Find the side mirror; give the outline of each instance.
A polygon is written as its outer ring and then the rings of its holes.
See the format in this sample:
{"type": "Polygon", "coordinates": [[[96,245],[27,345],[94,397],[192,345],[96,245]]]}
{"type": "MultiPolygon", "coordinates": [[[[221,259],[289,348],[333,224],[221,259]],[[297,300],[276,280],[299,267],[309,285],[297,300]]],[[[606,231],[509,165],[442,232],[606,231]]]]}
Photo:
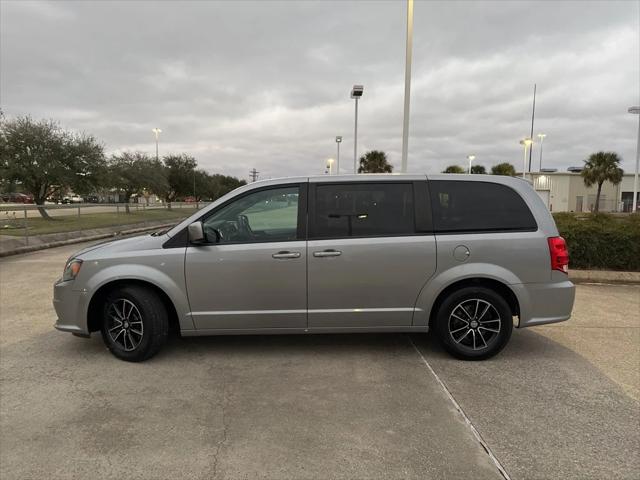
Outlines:
{"type": "Polygon", "coordinates": [[[191,223],[188,227],[188,235],[190,243],[203,243],[205,239],[204,231],[202,222],[199,221],[191,223]]]}

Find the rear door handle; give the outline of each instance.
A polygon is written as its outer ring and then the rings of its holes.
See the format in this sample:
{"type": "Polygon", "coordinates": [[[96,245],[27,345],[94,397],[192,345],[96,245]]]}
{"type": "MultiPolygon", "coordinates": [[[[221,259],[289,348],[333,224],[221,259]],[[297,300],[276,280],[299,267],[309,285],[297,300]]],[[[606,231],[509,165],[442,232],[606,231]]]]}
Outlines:
{"type": "Polygon", "coordinates": [[[298,258],[301,256],[300,252],[279,251],[281,252],[275,253],[271,256],[275,259],[289,259],[298,258]]]}
{"type": "Polygon", "coordinates": [[[315,257],[334,257],[339,256],[343,253],[340,251],[335,250],[331,249],[326,250],[314,252],[313,255],[315,257]]]}

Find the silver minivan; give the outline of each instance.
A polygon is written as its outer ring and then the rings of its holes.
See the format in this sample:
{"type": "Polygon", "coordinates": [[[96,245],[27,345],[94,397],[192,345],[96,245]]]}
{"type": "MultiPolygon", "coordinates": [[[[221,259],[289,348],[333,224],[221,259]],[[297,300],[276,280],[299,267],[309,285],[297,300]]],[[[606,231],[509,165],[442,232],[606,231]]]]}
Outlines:
{"type": "Polygon", "coordinates": [[[568,252],[549,211],[528,182],[512,177],[481,175],[375,175],[289,178],[256,182],[236,189],[169,230],[92,246],[69,257],[62,277],[54,285],[54,306],[58,317],[56,329],[86,337],[99,330],[109,350],[120,359],[138,362],[149,358],[159,351],[173,327],[182,336],[206,335],[365,332],[433,332],[448,352],[461,359],[476,360],[493,356],[507,344],[514,326],[519,328],[568,320],[574,303],[574,285],[567,279],[568,252]]]}

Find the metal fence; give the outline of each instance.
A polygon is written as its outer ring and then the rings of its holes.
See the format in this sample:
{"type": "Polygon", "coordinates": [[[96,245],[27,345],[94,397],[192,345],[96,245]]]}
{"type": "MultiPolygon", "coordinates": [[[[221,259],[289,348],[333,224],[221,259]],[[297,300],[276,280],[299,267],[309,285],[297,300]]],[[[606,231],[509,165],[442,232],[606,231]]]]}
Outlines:
{"type": "Polygon", "coordinates": [[[30,204],[0,204],[0,243],[2,250],[44,242],[69,239],[104,233],[117,233],[125,230],[177,223],[207,204],[205,202],[193,203],[175,202],[170,204],[160,203],[101,204],[87,203],[62,205],[48,204],[41,206],[30,204]]]}

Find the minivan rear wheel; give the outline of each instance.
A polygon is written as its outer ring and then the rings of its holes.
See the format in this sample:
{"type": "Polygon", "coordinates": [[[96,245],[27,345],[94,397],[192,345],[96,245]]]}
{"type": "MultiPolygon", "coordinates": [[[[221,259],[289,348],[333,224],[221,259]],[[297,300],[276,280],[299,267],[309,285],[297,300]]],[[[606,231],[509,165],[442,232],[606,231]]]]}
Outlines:
{"type": "Polygon", "coordinates": [[[168,334],[168,317],[162,301],[155,292],[147,288],[136,285],[129,285],[116,288],[107,295],[104,302],[102,312],[102,324],[101,331],[104,342],[113,355],[122,360],[134,362],[144,361],[157,353],[165,342],[168,334]]]}
{"type": "Polygon", "coordinates": [[[491,289],[483,287],[467,287],[456,291],[447,297],[440,306],[436,319],[436,331],[439,341],[448,352],[454,356],[466,360],[480,360],[489,358],[500,352],[505,346],[509,340],[513,329],[513,322],[510,307],[503,297],[491,289]]]}

